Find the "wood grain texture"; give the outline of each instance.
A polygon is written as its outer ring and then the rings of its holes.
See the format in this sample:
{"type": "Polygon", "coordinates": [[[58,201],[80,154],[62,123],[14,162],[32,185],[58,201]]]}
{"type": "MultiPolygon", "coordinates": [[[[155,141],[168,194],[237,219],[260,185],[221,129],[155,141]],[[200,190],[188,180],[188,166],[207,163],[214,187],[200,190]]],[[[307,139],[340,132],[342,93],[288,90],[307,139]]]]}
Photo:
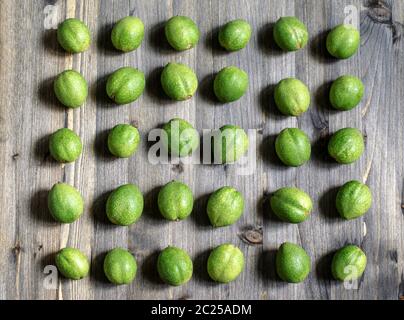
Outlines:
{"type": "Polygon", "coordinates": [[[397,299],[404,294],[404,211],[403,207],[404,121],[404,1],[314,0],[259,0],[95,1],[42,1],[0,0],[0,168],[2,178],[0,182],[0,299],[397,299]],[[146,157],[151,143],[147,142],[147,133],[175,116],[189,120],[199,131],[232,123],[256,131],[256,166],[253,175],[238,175],[234,166],[175,164],[151,164],[146,157]],[[145,211],[139,222],[129,228],[112,226],[105,218],[105,200],[111,190],[126,182],[136,183],[145,194],[145,211]],[[269,212],[267,198],[270,193],[285,185],[294,185],[307,191],[313,197],[314,207],[312,217],[302,225],[290,225],[280,222],[269,212]],[[344,20],[346,5],[355,5],[360,12],[361,47],[359,54],[347,60],[337,61],[327,55],[324,44],[327,31],[344,20]],[[156,210],[156,198],[159,187],[173,178],[189,183],[195,194],[195,210],[189,219],[176,223],[163,221],[156,210]],[[210,227],[206,214],[207,195],[223,185],[233,185],[245,195],[246,207],[243,217],[233,226],[217,229],[210,227]],[[347,243],[361,244],[367,254],[368,266],[357,290],[346,290],[343,285],[332,280],[329,271],[332,252],[347,243]],[[79,281],[60,279],[54,289],[44,287],[44,266],[53,264],[55,252],[67,245],[80,248],[91,258],[92,268],[90,277],[79,281]],[[312,273],[303,284],[289,285],[277,280],[274,268],[274,251],[284,241],[296,242],[306,248],[312,259],[312,273]],[[236,281],[227,285],[218,285],[209,280],[206,270],[206,261],[210,250],[225,241],[239,245],[246,257],[246,269],[236,281]],[[180,246],[190,253],[194,261],[194,277],[186,286],[172,288],[161,283],[154,269],[158,251],[170,244],[180,246]],[[61,225],[51,220],[46,204],[47,192],[56,181],[64,181],[78,187],[85,200],[85,214],[72,225],[61,225]],[[148,87],[137,101],[129,105],[114,106],[105,95],[105,80],[110,73],[122,66],[133,66],[145,71],[148,87]],[[285,168],[275,157],[273,143],[278,131],[295,125],[307,132],[313,143],[312,160],[301,168],[285,168]],[[161,92],[159,77],[162,67],[171,60],[186,63],[196,71],[200,84],[196,97],[184,102],[170,102],[161,92]],[[275,109],[272,94],[274,85],[283,78],[294,76],[307,83],[313,96],[310,110],[299,118],[283,117],[275,109]],[[373,191],[374,205],[366,216],[353,221],[344,221],[338,218],[334,204],[337,187],[352,179],[364,180],[373,191]],[[336,165],[326,155],[327,137],[341,127],[358,127],[366,136],[366,152],[358,162],[349,166],[336,165]],[[226,65],[237,65],[250,74],[250,89],[242,99],[229,105],[218,104],[212,97],[212,81],[215,73],[226,65]],[[58,103],[52,91],[52,81],[57,74],[69,68],[80,71],[89,82],[90,94],[85,105],[77,110],[67,110],[58,103]],[[332,112],[327,101],[327,90],[332,80],[346,73],[360,76],[366,87],[365,97],[359,107],[349,112],[332,112]],[[128,247],[138,259],[138,276],[131,286],[114,286],[107,283],[102,270],[104,253],[117,246],[128,247]],[[311,34],[307,48],[294,53],[282,53],[275,46],[271,35],[273,23],[283,15],[295,15],[305,22],[311,34]],[[168,47],[163,33],[164,22],[173,15],[185,15],[194,19],[201,31],[201,41],[195,49],[176,53],[168,47]],[[57,44],[54,27],[61,21],[72,16],[81,19],[91,28],[93,43],[85,54],[67,55],[57,44]],[[110,40],[111,27],[119,18],[133,14],[144,20],[146,33],[141,47],[134,52],[123,54],[113,49],[110,40]],[[74,163],[63,166],[50,159],[47,146],[49,134],[62,127],[74,129],[81,137],[84,145],[82,156],[74,163]],[[135,123],[143,137],[137,154],[129,159],[115,159],[108,155],[106,144],[107,131],[121,122],[135,123]],[[236,53],[226,53],[218,47],[217,30],[225,21],[243,17],[251,23],[254,32],[248,47],[236,53]]]}

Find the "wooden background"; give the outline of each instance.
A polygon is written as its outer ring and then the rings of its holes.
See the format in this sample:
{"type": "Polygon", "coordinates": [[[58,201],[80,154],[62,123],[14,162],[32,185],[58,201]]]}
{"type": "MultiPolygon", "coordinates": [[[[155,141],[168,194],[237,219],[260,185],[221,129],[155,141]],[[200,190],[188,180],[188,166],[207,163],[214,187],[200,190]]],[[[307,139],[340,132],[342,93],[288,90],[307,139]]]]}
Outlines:
{"type": "Polygon", "coordinates": [[[5,0],[0,2],[0,147],[0,208],[0,299],[349,299],[399,299],[404,293],[404,225],[403,221],[404,103],[404,1],[239,0],[159,1],[41,1],[5,0]],[[257,130],[257,160],[254,175],[238,176],[234,166],[189,165],[151,165],[147,159],[147,132],[175,116],[189,120],[199,130],[219,127],[229,123],[257,130]],[[136,183],[145,194],[146,204],[142,218],[130,228],[114,226],[106,221],[104,205],[108,193],[116,187],[127,182],[136,183]],[[279,222],[268,210],[266,198],[273,190],[286,185],[300,186],[313,197],[314,209],[311,218],[302,224],[294,225],[279,222]],[[326,31],[345,20],[344,6],[353,4],[360,10],[361,52],[347,61],[337,61],[326,54],[324,44],[326,31]],[[224,185],[232,185],[242,191],[247,202],[244,216],[233,226],[213,230],[204,211],[208,194],[224,185]],[[44,266],[53,264],[55,252],[67,245],[79,248],[92,258],[91,276],[79,281],[59,280],[55,289],[44,288],[44,266]],[[346,290],[343,285],[331,279],[329,272],[331,253],[348,242],[362,246],[368,257],[368,265],[358,290],[346,290]],[[192,187],[196,200],[194,213],[185,221],[176,223],[163,220],[156,211],[156,197],[159,187],[172,179],[182,180],[192,187]],[[225,241],[239,245],[246,257],[246,269],[236,281],[228,285],[218,285],[209,280],[205,267],[209,250],[225,241]],[[188,284],[177,288],[166,286],[159,281],[154,268],[158,251],[171,243],[188,250],[194,260],[194,276],[188,284]],[[147,88],[139,100],[129,105],[115,106],[105,97],[105,77],[117,68],[128,65],[139,68],[146,73],[147,88]],[[274,272],[275,249],[284,241],[300,243],[312,257],[312,272],[304,283],[293,285],[280,282],[274,272]],[[185,62],[196,71],[201,86],[195,97],[185,102],[171,102],[160,92],[159,75],[162,67],[169,61],[185,62]],[[85,200],[85,213],[77,222],[64,226],[52,220],[46,206],[47,192],[56,181],[64,181],[78,187],[85,200]],[[313,143],[312,160],[301,168],[285,168],[274,155],[273,139],[282,128],[295,126],[307,132],[313,143]],[[295,76],[308,84],[312,94],[310,111],[298,118],[280,116],[273,104],[272,88],[281,78],[295,76]],[[365,217],[352,221],[344,221],[338,217],[334,205],[336,188],[351,179],[363,180],[371,187],[374,197],[373,207],[365,217]],[[326,157],[326,145],[329,134],[348,126],[360,128],[366,136],[366,150],[359,162],[348,166],[337,165],[326,157]],[[241,100],[228,105],[222,105],[213,100],[211,88],[213,75],[227,64],[239,66],[250,74],[250,90],[241,100]],[[85,106],[75,110],[67,110],[58,103],[53,93],[52,82],[57,74],[68,68],[79,70],[88,81],[91,90],[85,106]],[[365,83],[366,93],[359,107],[349,112],[330,111],[326,96],[330,81],[346,73],[358,75],[365,83]],[[138,260],[138,276],[131,285],[118,287],[107,283],[102,271],[104,253],[117,246],[129,247],[138,260]],[[310,41],[306,48],[296,53],[282,53],[275,47],[271,34],[273,22],[283,15],[295,15],[305,22],[310,33],[310,41]],[[163,28],[165,20],[178,13],[195,19],[201,31],[201,39],[197,48],[179,53],[170,49],[164,39],[163,28]],[[76,55],[66,54],[57,44],[54,27],[68,16],[82,19],[90,28],[93,40],[90,50],[76,55]],[[140,49],[123,55],[111,47],[110,28],[118,19],[131,14],[140,17],[145,23],[145,38],[140,49]],[[143,140],[137,154],[129,159],[113,159],[106,150],[106,137],[109,129],[123,121],[138,125],[143,140]],[[50,159],[47,146],[49,134],[62,127],[72,128],[81,136],[84,146],[82,156],[74,163],[63,166],[50,159]],[[217,45],[217,27],[234,18],[246,18],[253,26],[253,36],[247,48],[237,53],[225,53],[217,45]]]}

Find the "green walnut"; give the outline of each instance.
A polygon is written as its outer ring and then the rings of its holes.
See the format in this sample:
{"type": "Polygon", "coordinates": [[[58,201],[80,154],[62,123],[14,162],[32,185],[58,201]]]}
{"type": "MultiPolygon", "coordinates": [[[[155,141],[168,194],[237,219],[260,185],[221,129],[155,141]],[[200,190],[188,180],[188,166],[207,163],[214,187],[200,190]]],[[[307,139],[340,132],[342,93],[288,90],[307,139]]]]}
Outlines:
{"type": "Polygon", "coordinates": [[[176,50],[181,51],[189,49],[193,47],[198,43],[200,34],[199,30],[197,26],[193,20],[187,17],[183,16],[175,16],[168,20],[165,26],[165,33],[167,40],[172,47],[176,50]]]}
{"type": "Polygon", "coordinates": [[[191,214],[193,207],[193,195],[191,189],[185,184],[178,181],[172,181],[163,186],[158,195],[158,204],[159,210],[163,217],[169,220],[182,220],[186,218],[191,214]]]}
{"type": "Polygon", "coordinates": [[[199,146],[200,139],[198,131],[194,129],[192,125],[183,119],[177,118],[172,119],[163,126],[162,145],[165,150],[166,151],[173,156],[182,157],[188,156],[194,152],[199,146]]]}
{"type": "Polygon", "coordinates": [[[291,187],[285,187],[280,189],[279,189],[272,195],[270,199],[270,203],[272,210],[276,215],[279,218],[284,221],[291,223],[300,223],[306,220],[310,215],[313,206],[312,201],[309,195],[302,190],[297,188],[291,187]]]}
{"type": "Polygon", "coordinates": [[[181,101],[189,99],[193,96],[197,89],[198,85],[198,81],[194,71],[187,66],[183,64],[179,63],[168,63],[164,68],[161,75],[161,81],[162,87],[164,91],[170,98],[174,100],[181,101]]]}
{"type": "Polygon", "coordinates": [[[329,53],[333,56],[340,59],[346,59],[350,57],[356,53],[360,44],[360,34],[358,30],[354,27],[350,25],[341,24],[332,29],[329,33],[326,40],[326,46],[329,53]]]}
{"type": "Polygon", "coordinates": [[[310,141],[306,134],[301,130],[297,128],[286,128],[280,132],[275,141],[275,149],[278,156],[282,162],[286,165],[295,167],[300,166],[307,162],[310,158],[311,154],[311,148],[310,141]]]}
{"type": "Polygon", "coordinates": [[[310,258],[304,249],[298,245],[288,242],[284,242],[280,247],[277,252],[276,257],[276,268],[278,276],[284,281],[291,283],[298,283],[304,281],[310,272],[311,268],[311,262],[310,258]]]}
{"type": "Polygon", "coordinates": [[[115,189],[109,196],[107,200],[106,207],[106,213],[109,220],[113,223],[117,225],[126,226],[130,225],[136,222],[140,217],[142,213],[144,205],[144,201],[143,196],[138,187],[132,184],[125,184],[115,189]]]}
{"type": "Polygon", "coordinates": [[[339,213],[343,218],[348,219],[354,219],[363,215],[369,210],[372,204],[372,195],[370,190],[368,186],[358,181],[353,180],[344,184],[339,190],[336,197],[336,206],[339,213]]]}
{"type": "Polygon", "coordinates": [[[298,116],[307,111],[309,107],[310,103],[310,95],[309,91],[307,87],[304,83],[297,79],[293,78],[287,78],[282,80],[277,84],[275,88],[274,93],[275,102],[280,112],[285,115],[294,116],[298,116]]]}
{"type": "Polygon", "coordinates": [[[237,100],[241,98],[246,92],[248,88],[249,82],[248,76],[246,72],[234,66],[226,67],[219,71],[214,80],[214,92],[219,101],[223,103],[232,102],[237,100]]]}
{"type": "Polygon", "coordinates": [[[49,192],[48,197],[48,207],[53,217],[58,221],[64,223],[71,223],[78,219],[82,215],[84,207],[83,199],[81,195],[78,190],[71,186],[65,183],[56,183],[49,192]]]}
{"type": "Polygon", "coordinates": [[[77,280],[81,279],[87,276],[91,267],[87,258],[80,250],[71,247],[67,247],[62,249],[56,254],[55,261],[57,267],[60,273],[65,277],[70,279],[77,280]]]}
{"type": "Polygon", "coordinates": [[[308,41],[308,32],[306,27],[298,18],[291,16],[286,17],[281,17],[275,24],[273,32],[274,39],[278,46],[285,51],[296,51],[300,49],[305,47],[308,41]]]}
{"type": "Polygon", "coordinates": [[[228,51],[237,51],[243,49],[248,43],[250,39],[252,31],[250,24],[246,21],[242,19],[237,19],[227,23],[220,29],[219,33],[218,38],[220,45],[228,51]]]}
{"type": "Polygon", "coordinates": [[[112,100],[118,104],[127,104],[132,102],[138,99],[143,92],[145,87],[145,78],[144,73],[135,68],[127,67],[122,67],[110,75],[107,81],[106,88],[107,94],[112,100]]]}
{"type": "Polygon", "coordinates": [[[71,130],[67,128],[61,128],[55,132],[50,136],[49,143],[49,149],[50,153],[55,160],[66,163],[75,161],[80,155],[82,150],[82,143],[80,137],[76,133],[71,130]]]}
{"type": "Polygon", "coordinates": [[[363,96],[364,92],[364,86],[362,82],[359,78],[352,76],[348,75],[344,75],[336,79],[332,84],[330,90],[329,97],[331,104],[335,109],[344,111],[353,109],[359,104],[363,96]]]}
{"type": "Polygon", "coordinates": [[[213,193],[210,196],[207,203],[207,212],[209,219],[211,223],[214,227],[221,227],[230,225],[236,222],[240,218],[243,213],[244,209],[244,200],[242,194],[234,188],[226,186],[217,190],[213,193]]]}
{"type": "Polygon", "coordinates": [[[213,138],[213,147],[214,159],[215,163],[233,163],[239,159],[248,151],[249,143],[248,137],[246,133],[243,129],[238,126],[232,125],[225,125],[219,129],[219,132],[213,138]]]}
{"type": "Polygon", "coordinates": [[[207,266],[207,270],[209,275],[214,281],[224,283],[228,283],[236,279],[240,275],[244,268],[244,256],[241,250],[237,247],[231,244],[222,244],[214,249],[210,254],[208,259],[207,266]]]}
{"type": "Polygon", "coordinates": [[[137,149],[140,141],[140,136],[138,130],[134,127],[128,124],[118,124],[109,132],[108,139],[108,147],[110,152],[114,155],[121,158],[127,158],[131,156],[137,149]]]}
{"type": "Polygon", "coordinates": [[[191,279],[193,272],[193,266],[192,261],[187,252],[179,248],[173,246],[169,246],[160,252],[158,257],[157,264],[157,269],[161,279],[166,283],[173,286],[178,286],[182,285],[186,283],[191,279]]]}
{"type": "Polygon", "coordinates": [[[57,39],[60,45],[67,51],[71,53],[79,53],[85,51],[89,48],[91,41],[91,37],[90,32],[87,26],[83,22],[79,20],[74,18],[64,20],[58,27],[57,32],[57,39]]]}
{"type": "Polygon", "coordinates": [[[54,91],[56,96],[61,103],[66,106],[71,108],[75,108],[79,107],[84,104],[88,95],[88,86],[86,81],[83,76],[79,73],[73,70],[66,70],[58,75],[54,83],[54,91]]]}
{"type": "Polygon", "coordinates": [[[347,245],[340,249],[334,254],[331,267],[332,273],[334,278],[341,281],[346,281],[359,279],[365,271],[367,260],[365,253],[358,247],[354,245],[347,245]]]}
{"type": "Polygon", "coordinates": [[[114,284],[119,285],[130,284],[134,279],[136,275],[137,269],[137,265],[136,261],[134,257],[128,250],[121,248],[115,248],[107,253],[105,257],[103,266],[104,272],[109,281],[114,284]]]}
{"type": "Polygon", "coordinates": [[[338,163],[345,164],[349,164],[354,162],[358,160],[361,156],[364,150],[364,142],[362,134],[358,129],[352,128],[343,128],[334,133],[331,138],[328,144],[328,151],[331,157],[333,157],[338,163]]]}
{"type": "Polygon", "coordinates": [[[112,29],[111,38],[114,47],[119,50],[126,52],[132,51],[138,48],[142,42],[144,35],[144,24],[138,17],[128,16],[118,21],[112,29]]]}

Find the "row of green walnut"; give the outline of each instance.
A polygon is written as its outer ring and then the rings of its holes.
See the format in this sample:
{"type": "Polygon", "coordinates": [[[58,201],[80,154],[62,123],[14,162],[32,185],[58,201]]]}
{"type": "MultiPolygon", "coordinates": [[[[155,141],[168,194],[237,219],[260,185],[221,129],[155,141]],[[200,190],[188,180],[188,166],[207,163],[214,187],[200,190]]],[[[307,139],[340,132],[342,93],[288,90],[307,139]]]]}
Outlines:
{"type": "MultiPolygon", "coordinates": [[[[161,133],[161,145],[167,153],[177,157],[187,157],[199,148],[200,138],[198,131],[189,123],[183,119],[175,118],[164,124],[161,133]]],[[[240,127],[233,125],[224,125],[213,135],[212,151],[215,163],[227,164],[235,162],[247,153],[249,148],[249,141],[247,133],[240,127]]],[[[305,132],[297,128],[286,128],[281,131],[275,141],[275,151],[281,161],[288,166],[298,167],[306,163],[311,158],[311,143],[305,132]]],[[[328,152],[338,163],[349,164],[358,160],[361,156],[365,147],[363,136],[359,130],[354,128],[343,128],[333,134],[328,143],[328,152]]],[[[62,128],[50,135],[49,146],[50,153],[55,160],[65,163],[74,161],[80,156],[83,146],[80,138],[73,130],[66,128],[62,128]]],[[[136,152],[141,138],[137,128],[128,124],[118,124],[110,130],[107,143],[109,151],[116,157],[127,158],[131,156],[136,152]]]]}
{"type": "MultiPolygon", "coordinates": [[[[107,80],[106,89],[107,94],[116,104],[126,104],[136,101],[144,91],[146,83],[144,73],[137,69],[130,67],[122,67],[111,74],[107,80]]],[[[298,116],[307,111],[311,101],[309,89],[303,82],[295,78],[285,78],[276,85],[274,91],[275,104],[281,113],[290,116],[298,116]]],[[[178,101],[190,99],[196,92],[198,85],[198,80],[193,70],[181,63],[172,62],[165,66],[161,74],[161,84],[164,91],[171,99],[178,101]]],[[[218,100],[223,103],[233,102],[239,99],[246,93],[249,83],[249,78],[246,72],[234,66],[229,66],[220,70],[215,77],[213,85],[213,90],[218,100]]],[[[71,108],[77,108],[84,104],[88,95],[88,85],[85,79],[79,72],[72,70],[66,70],[58,75],[54,83],[54,91],[59,101],[64,105],[71,108]]],[[[329,94],[330,103],[335,109],[344,111],[352,109],[357,106],[363,97],[364,85],[360,79],[350,75],[343,75],[336,79],[331,86],[329,94]]]]}
{"type": "MultiPolygon", "coordinates": [[[[306,26],[297,17],[290,16],[279,18],[273,27],[273,37],[278,46],[285,51],[296,51],[306,46],[309,36],[306,26]]],[[[168,43],[176,50],[181,51],[193,48],[199,42],[200,32],[195,22],[187,16],[174,16],[165,23],[165,33],[168,43]]],[[[139,47],[144,37],[144,25],[140,18],[129,16],[118,21],[113,28],[111,34],[111,41],[115,48],[124,52],[133,51],[139,47]]],[[[328,34],[326,41],[326,46],[329,53],[336,58],[345,59],[355,54],[360,44],[360,33],[356,28],[350,25],[341,24],[333,28],[328,34]]],[[[90,29],[80,20],[72,18],[64,21],[58,26],[57,35],[58,42],[67,51],[73,53],[83,52],[89,48],[91,41],[90,29]]],[[[243,49],[248,43],[251,37],[252,29],[248,22],[242,19],[237,19],[227,23],[219,30],[218,39],[221,46],[228,51],[237,51],[243,49]]]]}
{"type": "MultiPolygon", "coordinates": [[[[106,215],[111,223],[122,226],[128,226],[137,222],[143,213],[144,205],[143,195],[137,186],[133,184],[124,184],[112,191],[108,197],[106,204],[106,215]]],[[[210,195],[206,208],[207,215],[213,227],[223,227],[231,225],[237,222],[243,214],[245,205],[244,197],[239,191],[230,186],[225,186],[218,189],[210,195]]],[[[294,187],[283,187],[274,192],[269,199],[271,209],[280,220],[291,223],[300,223],[308,219],[312,211],[313,205],[310,196],[301,189],[294,187]]],[[[190,187],[179,181],[173,180],[162,187],[158,194],[157,205],[162,217],[168,220],[175,221],[183,220],[189,217],[193,210],[194,202],[194,197],[190,187]]],[[[54,219],[62,223],[71,223],[79,219],[84,210],[84,201],[79,191],[71,185],[59,182],[52,187],[48,195],[48,208],[54,219]]],[[[356,180],[351,180],[340,187],[335,200],[336,208],[342,218],[349,220],[357,218],[365,214],[370,208],[372,204],[372,194],[368,186],[356,180]]]]}
{"type": "MultiPolygon", "coordinates": [[[[207,261],[207,272],[212,280],[222,283],[228,283],[235,280],[244,270],[245,261],[243,252],[237,247],[226,242],[212,250],[207,261]]],[[[291,283],[298,283],[305,280],[311,270],[311,259],[304,249],[298,245],[286,241],[279,248],[277,252],[275,262],[277,274],[283,281],[291,283]]],[[[157,270],[161,280],[170,285],[175,286],[185,285],[193,276],[193,263],[187,252],[180,248],[172,246],[168,246],[160,252],[157,261],[157,270]]],[[[336,280],[345,281],[352,281],[360,278],[365,270],[367,261],[365,253],[358,247],[354,245],[348,245],[341,248],[334,254],[331,266],[332,275],[336,280]]],[[[104,273],[110,282],[117,285],[129,284],[135,279],[137,271],[137,262],[135,258],[128,250],[121,248],[116,248],[111,250],[106,254],[103,265],[104,273]]],[[[55,259],[56,265],[60,273],[67,278],[77,280],[84,278],[89,274],[90,264],[86,256],[79,249],[68,247],[58,251],[55,259]]]]}
{"type": "MultiPolygon", "coordinates": [[[[215,281],[223,283],[227,283],[235,280],[244,269],[244,256],[241,250],[237,247],[231,244],[226,243],[219,246],[212,250],[209,256],[207,264],[207,270],[211,278],[215,281]]],[[[186,283],[191,279],[193,272],[193,263],[187,252],[180,248],[172,246],[169,246],[161,251],[157,260],[157,270],[160,277],[165,283],[174,286],[178,286],[186,283]]],[[[107,253],[104,260],[104,273],[110,282],[119,285],[131,283],[135,278],[137,270],[137,263],[135,258],[128,250],[121,248],[115,248],[107,253]]],[[[68,247],[59,251],[56,256],[56,265],[59,271],[66,277],[75,280],[82,279],[89,273],[90,265],[86,256],[78,249],[68,247]]]]}
{"type": "MultiPolygon", "coordinates": [[[[122,67],[111,74],[108,79],[106,85],[106,91],[108,96],[116,103],[121,105],[130,103],[136,101],[141,95],[145,88],[146,82],[144,73],[137,69],[130,67],[122,67]]],[[[190,99],[196,92],[198,85],[198,80],[193,70],[184,64],[171,62],[166,65],[161,74],[161,85],[167,96],[174,100],[179,101],[190,99]]],[[[88,95],[88,86],[87,82],[81,74],[74,70],[66,70],[57,76],[54,82],[54,92],[59,101],[65,106],[71,108],[77,108],[84,104],[88,95]]],[[[246,72],[234,66],[228,66],[219,71],[214,80],[214,92],[219,101],[224,103],[235,101],[242,97],[247,90],[249,81],[248,76],[246,72]]]]}

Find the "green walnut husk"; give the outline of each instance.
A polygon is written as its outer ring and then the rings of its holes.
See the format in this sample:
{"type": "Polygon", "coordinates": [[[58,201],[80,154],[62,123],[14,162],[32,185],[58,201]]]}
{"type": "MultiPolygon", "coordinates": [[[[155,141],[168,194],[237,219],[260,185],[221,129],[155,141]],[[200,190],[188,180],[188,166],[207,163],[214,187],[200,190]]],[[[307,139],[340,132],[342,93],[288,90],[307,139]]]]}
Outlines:
{"type": "Polygon", "coordinates": [[[79,53],[87,50],[91,43],[91,35],[89,30],[87,26],[83,22],[79,20],[74,18],[64,20],[58,27],[57,32],[57,39],[60,45],[67,51],[71,53],[79,53]]]}
{"type": "Polygon", "coordinates": [[[60,273],[65,277],[74,280],[78,280],[83,278],[87,276],[89,272],[90,268],[90,264],[87,258],[80,250],[70,247],[66,247],[58,252],[56,255],[55,260],[56,265],[60,273]]]}
{"type": "Polygon", "coordinates": [[[109,281],[114,284],[119,285],[130,284],[134,279],[136,275],[137,269],[137,265],[136,260],[132,254],[128,250],[121,248],[116,248],[109,251],[105,257],[103,266],[104,272],[109,281]]]}
{"type": "Polygon", "coordinates": [[[281,17],[275,24],[273,32],[274,39],[278,46],[285,51],[296,51],[300,49],[305,47],[308,41],[308,32],[306,27],[300,20],[295,17],[290,16],[288,17],[281,17]]]}
{"type": "Polygon", "coordinates": [[[291,187],[285,187],[280,189],[279,189],[272,195],[270,199],[270,203],[272,210],[276,215],[280,219],[287,222],[292,223],[300,223],[308,219],[310,215],[313,206],[312,201],[309,195],[302,190],[297,188],[291,187]]]}
{"type": "Polygon", "coordinates": [[[140,136],[138,130],[134,127],[128,124],[118,124],[109,132],[108,139],[108,148],[111,153],[116,156],[122,158],[127,158],[134,154],[138,147],[140,140],[140,136]]]}
{"type": "Polygon", "coordinates": [[[336,206],[339,213],[343,218],[348,219],[354,219],[359,217],[365,214],[370,208],[372,204],[372,195],[370,190],[368,186],[358,181],[353,180],[344,184],[339,190],[336,197],[336,206]]]}
{"type": "Polygon", "coordinates": [[[288,242],[284,242],[280,247],[276,255],[276,268],[278,276],[284,281],[291,283],[298,283],[304,281],[310,272],[311,268],[311,262],[310,258],[304,249],[298,245],[288,242]]]}
{"type": "Polygon", "coordinates": [[[133,102],[138,99],[143,92],[145,87],[145,78],[144,73],[135,68],[127,67],[122,67],[110,75],[107,81],[106,88],[107,94],[112,100],[118,104],[127,104],[133,102]]]}
{"type": "Polygon", "coordinates": [[[250,24],[246,21],[242,19],[237,19],[227,23],[220,29],[219,33],[218,38],[220,45],[228,51],[237,51],[243,49],[248,43],[250,39],[252,31],[250,24]]]}
{"type": "Polygon", "coordinates": [[[198,43],[200,34],[199,30],[197,26],[193,20],[187,17],[183,16],[175,16],[168,20],[165,26],[165,33],[167,40],[172,47],[176,50],[181,51],[189,49],[193,47],[198,43]]]}
{"type": "Polygon", "coordinates": [[[328,151],[331,157],[333,157],[338,163],[345,164],[349,164],[354,162],[358,160],[361,156],[364,150],[364,142],[362,134],[358,129],[352,128],[345,128],[339,130],[333,134],[328,144],[328,151]]]}
{"type": "Polygon", "coordinates": [[[186,218],[191,214],[193,207],[193,195],[191,189],[185,184],[181,182],[177,181],[172,181],[163,186],[158,195],[158,204],[159,210],[163,217],[169,220],[175,221],[178,220],[182,220],[186,218]]]}
{"type": "Polygon", "coordinates": [[[326,40],[326,46],[329,53],[333,56],[340,59],[346,59],[350,57],[356,53],[359,47],[360,43],[360,33],[354,26],[341,24],[332,29],[329,33],[326,40]]]}
{"type": "Polygon", "coordinates": [[[219,71],[214,80],[214,92],[219,101],[223,103],[232,102],[237,100],[241,98],[246,92],[248,88],[249,82],[248,76],[246,72],[234,66],[226,67],[219,71]]]}
{"type": "Polygon", "coordinates": [[[209,275],[214,281],[222,283],[228,283],[235,280],[241,273],[243,271],[245,262],[244,261],[244,256],[241,250],[235,246],[231,244],[222,244],[214,249],[210,254],[208,259],[207,266],[207,270],[209,275]]]}
{"type": "Polygon", "coordinates": [[[280,112],[285,115],[294,116],[298,116],[307,111],[309,107],[310,103],[310,95],[309,91],[307,87],[304,83],[297,79],[293,78],[287,78],[282,80],[277,84],[275,88],[274,93],[275,102],[280,112]]]}
{"type": "Polygon", "coordinates": [[[333,277],[338,280],[343,281],[357,280],[361,277],[365,270],[367,262],[366,254],[358,247],[354,245],[347,245],[337,251],[334,255],[331,268],[333,277]]]}
{"type": "Polygon", "coordinates": [[[144,201],[143,196],[138,187],[132,184],[125,184],[115,189],[109,196],[107,200],[106,207],[106,213],[109,220],[114,224],[123,226],[127,226],[132,224],[136,222],[140,217],[142,213],[144,205],[144,201]]]}
{"type": "Polygon", "coordinates": [[[179,63],[168,63],[164,68],[161,75],[161,81],[162,87],[164,91],[170,98],[174,100],[181,101],[189,99],[193,96],[197,89],[198,85],[198,81],[194,71],[187,66],[183,64],[179,63]]]}
{"type": "Polygon", "coordinates": [[[144,35],[144,24],[138,17],[128,16],[118,21],[112,29],[111,38],[113,44],[116,49],[126,52],[132,51],[138,48],[142,42],[144,35]]]}
{"type": "Polygon", "coordinates": [[[213,143],[214,163],[231,163],[235,162],[239,159],[248,151],[249,143],[248,137],[246,133],[243,129],[238,126],[232,125],[226,125],[221,127],[219,132],[213,137],[213,143]]]}
{"type": "Polygon", "coordinates": [[[240,218],[243,213],[244,209],[244,200],[242,194],[233,187],[226,186],[217,190],[211,194],[208,200],[207,207],[207,213],[212,226],[217,227],[221,227],[230,225],[236,222],[240,218]]]}
{"type": "Polygon", "coordinates": [[[353,109],[359,104],[363,96],[364,92],[364,86],[362,82],[359,78],[352,76],[348,75],[344,75],[336,79],[332,84],[330,90],[329,97],[331,104],[335,109],[344,111],[353,109]]]}
{"type": "Polygon", "coordinates": [[[80,137],[76,133],[71,130],[67,128],[61,128],[55,132],[50,136],[49,145],[49,150],[52,157],[56,160],[60,162],[67,163],[75,161],[80,155],[82,150],[82,143],[80,137]]]}
{"type": "Polygon", "coordinates": [[[186,283],[191,279],[193,272],[193,266],[192,261],[187,252],[179,248],[173,246],[169,246],[160,252],[158,258],[157,265],[157,269],[161,279],[166,283],[173,286],[178,286],[182,285],[186,283]]]}
{"type": "Polygon", "coordinates": [[[66,106],[71,108],[75,108],[79,107],[84,104],[88,95],[88,86],[86,81],[83,76],[79,73],[73,70],[66,70],[58,75],[54,83],[54,91],[56,96],[61,103],[66,106]]]}
{"type": "Polygon", "coordinates": [[[295,167],[300,166],[307,162],[310,158],[311,154],[311,148],[310,141],[307,135],[301,130],[297,128],[286,128],[280,132],[275,141],[275,146],[276,152],[281,161],[286,165],[295,167]]]}
{"type": "Polygon", "coordinates": [[[48,207],[50,212],[54,218],[58,221],[62,223],[71,223],[75,221],[82,215],[84,208],[84,204],[83,199],[81,195],[78,190],[71,186],[65,183],[56,183],[49,192],[48,197],[48,207]]]}
{"type": "Polygon", "coordinates": [[[163,147],[170,155],[180,157],[184,157],[188,156],[194,152],[199,146],[200,139],[198,131],[194,129],[192,125],[186,121],[178,118],[172,119],[163,126],[162,145],[163,147]]]}

